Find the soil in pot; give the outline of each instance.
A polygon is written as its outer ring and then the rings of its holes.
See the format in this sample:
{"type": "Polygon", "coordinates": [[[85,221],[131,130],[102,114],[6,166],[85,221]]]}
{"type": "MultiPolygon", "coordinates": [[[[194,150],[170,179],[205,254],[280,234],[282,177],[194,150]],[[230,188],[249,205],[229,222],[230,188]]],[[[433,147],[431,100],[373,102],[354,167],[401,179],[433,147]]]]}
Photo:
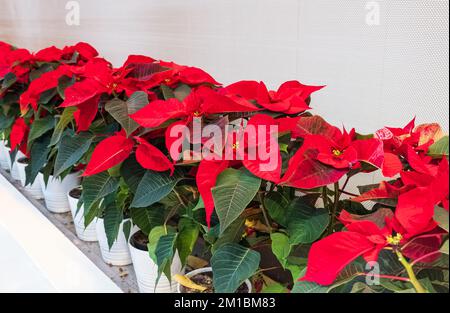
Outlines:
{"type": "Polygon", "coordinates": [[[147,246],[149,241],[147,236],[141,231],[139,230],[131,236],[130,240],[130,244],[137,249],[144,251],[148,251],[148,250],[147,246]]]}
{"type": "MultiPolygon", "coordinates": [[[[184,293],[214,293],[213,280],[211,271],[206,273],[200,273],[188,278],[191,280],[191,281],[198,285],[205,287],[207,289],[204,291],[200,291],[196,289],[186,288],[188,287],[182,286],[180,290],[184,293]]],[[[235,293],[248,293],[249,291],[247,286],[244,282],[236,291],[235,293]]]]}
{"type": "Polygon", "coordinates": [[[82,189],[78,187],[73,189],[69,192],[70,197],[74,198],[75,199],[79,199],[81,198],[82,190],[82,189]]]}
{"type": "Polygon", "coordinates": [[[29,164],[29,159],[25,157],[19,159],[18,160],[17,162],[23,164],[29,164]]]}

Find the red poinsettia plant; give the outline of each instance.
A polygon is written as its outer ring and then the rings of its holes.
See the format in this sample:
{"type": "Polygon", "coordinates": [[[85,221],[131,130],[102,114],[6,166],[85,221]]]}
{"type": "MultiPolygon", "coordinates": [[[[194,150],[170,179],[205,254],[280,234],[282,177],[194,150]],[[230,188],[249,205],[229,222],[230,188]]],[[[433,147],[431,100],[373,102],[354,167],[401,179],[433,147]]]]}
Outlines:
{"type": "MultiPolygon", "coordinates": [[[[130,55],[121,67],[115,68],[85,42],[63,48],[50,47],[33,54],[0,42],[1,129],[13,151],[20,150],[30,158],[28,181],[32,182],[39,171],[47,175],[63,176],[72,171],[82,171],[85,223],[89,224],[97,216],[103,216],[107,225],[118,225],[127,215],[148,236],[150,256],[158,266],[160,273],[170,277],[170,265],[177,254],[183,265],[199,241],[213,270],[215,291],[234,292],[245,279],[252,277],[256,291],[287,292],[395,292],[399,291],[438,292],[448,290],[448,227],[449,191],[448,138],[438,124],[415,125],[414,120],[403,128],[386,127],[372,134],[360,134],[354,129],[335,127],[319,116],[312,114],[311,98],[324,88],[289,80],[275,90],[271,90],[261,81],[241,81],[225,86],[201,69],[138,55],[130,55]],[[383,176],[380,183],[356,187],[353,180],[363,181],[376,175],[383,176]]],[[[109,245],[117,238],[119,227],[109,227],[107,234],[109,245]]]]}
{"type": "MultiPolygon", "coordinates": [[[[369,215],[356,216],[343,209],[338,217],[344,227],[344,231],[337,232],[313,244],[309,254],[307,271],[302,280],[315,282],[326,285],[332,284],[344,267],[360,256],[369,262],[377,261],[381,250],[388,250],[395,254],[407,272],[409,281],[419,293],[426,291],[417,278],[413,270],[414,265],[436,261],[446,251],[441,249],[444,240],[448,235],[449,170],[448,157],[442,147],[448,146],[448,137],[444,137],[441,128],[436,124],[421,125],[415,128],[413,121],[403,128],[385,128],[374,134],[382,140],[385,159],[382,168],[385,176],[396,177],[391,181],[384,181],[358,196],[353,197],[350,201],[361,202],[373,201],[384,207],[369,215]]],[[[402,276],[390,278],[401,280],[402,276]]]]}

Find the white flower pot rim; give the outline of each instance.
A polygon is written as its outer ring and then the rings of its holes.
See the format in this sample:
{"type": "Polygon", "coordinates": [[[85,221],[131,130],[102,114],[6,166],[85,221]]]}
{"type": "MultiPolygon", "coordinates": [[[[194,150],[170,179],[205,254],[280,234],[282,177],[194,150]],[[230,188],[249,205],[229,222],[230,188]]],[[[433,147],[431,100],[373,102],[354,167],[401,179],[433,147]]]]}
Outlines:
{"type": "MultiPolygon", "coordinates": [[[[170,282],[165,275],[161,276],[157,285],[156,283],[158,276],[158,267],[154,261],[150,257],[148,251],[140,249],[131,244],[131,235],[128,244],[136,276],[138,286],[141,293],[177,293],[177,285],[174,281],[170,282]]],[[[179,274],[183,273],[181,261],[177,252],[176,252],[174,256],[172,264],[170,265],[172,274],[179,274]]]]}
{"type": "Polygon", "coordinates": [[[29,160],[26,156],[24,157],[20,157],[17,161],[18,163],[25,164],[29,164],[29,160]]]}
{"type": "Polygon", "coordinates": [[[80,201],[79,197],[72,197],[71,192],[78,189],[80,187],[75,187],[70,190],[67,194],[67,196],[75,230],[78,238],[81,240],[89,242],[94,242],[98,241],[96,229],[96,219],[95,217],[91,224],[86,227],[85,225],[84,210],[84,205],[79,206],[80,201]]]}
{"type": "MultiPolygon", "coordinates": [[[[189,278],[194,276],[198,274],[211,272],[212,274],[212,267],[207,267],[203,268],[197,269],[183,275],[189,278]]],[[[247,287],[248,289],[248,293],[252,293],[252,285],[249,279],[247,279],[243,282],[247,287]]],[[[178,283],[177,286],[177,292],[179,293],[183,293],[182,290],[182,285],[178,283]]]]}
{"type": "Polygon", "coordinates": [[[29,160],[25,157],[20,157],[17,161],[15,165],[19,175],[20,181],[21,187],[22,185],[23,190],[27,192],[29,196],[35,199],[43,199],[44,197],[40,183],[39,179],[36,178],[32,185],[30,184],[26,185],[27,181],[26,176],[26,168],[28,164],[29,163],[24,160],[29,160]]]}
{"type": "Polygon", "coordinates": [[[82,188],[80,184],[79,186],[77,186],[71,189],[67,192],[67,196],[73,199],[77,200],[81,199],[79,198],[73,197],[71,194],[71,192],[75,190],[80,190],[81,192],[82,188]]]}

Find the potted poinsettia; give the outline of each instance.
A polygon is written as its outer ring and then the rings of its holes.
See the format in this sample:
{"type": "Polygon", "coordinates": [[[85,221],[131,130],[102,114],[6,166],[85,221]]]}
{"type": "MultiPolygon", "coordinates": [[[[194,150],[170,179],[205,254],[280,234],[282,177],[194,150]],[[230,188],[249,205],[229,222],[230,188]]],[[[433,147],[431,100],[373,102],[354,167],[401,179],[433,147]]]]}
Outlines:
{"type": "Polygon", "coordinates": [[[22,169],[22,178],[30,192],[41,180],[48,208],[54,211],[66,211],[70,203],[78,236],[86,241],[98,239],[105,262],[117,265],[134,263],[140,292],[176,292],[178,283],[179,292],[420,292],[448,291],[448,281],[444,271],[448,263],[448,138],[437,123],[415,126],[414,120],[402,128],[386,127],[368,136],[353,130],[340,129],[309,113],[310,96],[323,86],[308,86],[295,81],[286,82],[275,91],[268,90],[263,82],[242,81],[223,87],[208,74],[200,69],[132,54],[120,68],[114,68],[91,47],[83,43],[61,49],[50,47],[33,54],[0,42],[0,132],[4,141],[2,164],[10,169],[22,169]],[[377,171],[386,178],[382,183],[359,187],[359,194],[349,191],[353,179],[377,171]],[[182,274],[189,256],[200,253],[205,260],[203,268],[182,274]],[[20,150],[26,158],[14,163],[20,150]]]}
{"type": "Polygon", "coordinates": [[[313,282],[322,285],[329,285],[336,281],[343,268],[357,262],[361,255],[367,262],[389,262],[390,267],[398,270],[387,273],[378,273],[379,278],[396,282],[396,289],[390,289],[394,285],[381,284],[386,290],[410,290],[421,293],[441,290],[440,280],[431,281],[429,277],[440,272],[438,262],[448,262],[448,205],[449,193],[448,136],[444,136],[438,124],[427,124],[414,127],[414,120],[403,128],[384,128],[375,134],[383,140],[385,160],[383,167],[383,173],[392,180],[373,185],[359,187],[361,195],[354,195],[350,200],[352,205],[341,211],[339,220],[344,229],[317,242],[313,245],[309,254],[307,269],[301,283],[313,282]],[[362,205],[370,201],[375,202],[375,209],[369,211],[362,205]],[[421,271],[422,267],[429,268],[428,273],[421,271]]]}
{"type": "MultiPolygon", "coordinates": [[[[105,104],[105,110],[121,125],[121,131],[97,144],[84,173],[82,197],[87,215],[93,207],[87,206],[85,199],[93,189],[93,181],[102,178],[106,170],[112,175],[119,173],[123,182],[120,187],[130,196],[132,201],[125,201],[126,210],[130,211],[132,222],[140,228],[131,238],[130,246],[141,292],[168,291],[174,292],[176,288],[175,284],[171,285],[170,280],[161,276],[163,270],[156,265],[158,262],[149,249],[139,238],[148,241],[150,233],[156,225],[163,227],[163,221],[155,218],[164,216],[165,212],[171,212],[170,208],[161,203],[165,197],[169,197],[176,184],[183,179],[182,170],[176,172],[173,164],[163,152],[166,148],[163,140],[164,136],[160,128],[144,128],[129,117],[140,109],[149,105],[148,98],[154,99],[167,97],[168,91],[181,97],[190,91],[190,86],[216,83],[209,75],[198,69],[185,67],[140,56],[131,56],[123,66],[128,74],[114,80],[115,88],[112,94],[113,98],[105,104]],[[171,81],[173,86],[178,90],[172,90],[167,86],[171,81]],[[149,221],[151,214],[154,210],[154,221],[149,221]],[[128,96],[130,90],[135,92],[128,96]],[[143,104],[140,99],[146,99],[143,104]],[[135,90],[140,87],[140,91],[135,90]]],[[[184,261],[172,263],[174,272],[179,272],[184,261]]],[[[179,212],[173,211],[168,217],[176,216],[179,212]]],[[[158,243],[158,239],[153,238],[153,232],[151,241],[158,243]]],[[[100,200],[105,195],[101,194],[96,201],[100,200]]],[[[180,204],[174,206],[179,209],[180,204]]]]}
{"type": "MultiPolygon", "coordinates": [[[[219,237],[237,220],[241,220],[233,230],[245,229],[246,242],[257,244],[266,238],[270,240],[273,253],[283,267],[291,271],[294,281],[304,272],[309,248],[315,240],[328,237],[347,225],[338,218],[344,207],[352,208],[356,206],[354,202],[340,197],[349,194],[345,189],[351,177],[379,169],[390,175],[402,165],[402,160],[393,158],[392,153],[384,153],[386,144],[379,135],[363,136],[353,131],[340,130],[327,123],[320,117],[301,114],[306,108],[310,92],[319,89],[290,82],[283,85],[277,93],[264,94],[264,85],[254,82],[241,82],[220,90],[219,97],[224,96],[246,107],[247,111],[260,112],[244,122],[238,123],[240,129],[229,142],[229,147],[237,153],[241,144],[241,162],[230,162],[221,158],[217,160],[201,160],[196,174],[198,187],[206,210],[208,226],[214,226],[206,238],[215,239],[214,227],[218,227],[219,237]],[[282,161],[270,170],[260,171],[261,159],[251,159],[246,155],[250,149],[270,147],[270,137],[277,137],[272,149],[273,159],[282,161]],[[234,139],[246,137],[238,132],[248,126],[278,126],[278,131],[269,130],[260,142],[268,145],[259,147],[234,139]],[[260,214],[243,220],[241,216],[255,206],[261,209],[260,214]],[[218,226],[210,225],[214,207],[219,220],[218,226]],[[241,203],[230,203],[230,199],[239,199],[241,203]],[[295,196],[299,191],[303,197],[295,196]],[[268,114],[263,111],[276,111],[268,114]]],[[[131,117],[146,127],[157,127],[170,119],[183,119],[170,125],[168,130],[181,124],[192,128],[193,118],[199,116],[206,121],[214,119],[220,108],[227,113],[227,105],[231,105],[230,111],[238,111],[235,103],[222,101],[221,105],[210,109],[209,103],[219,103],[216,96],[210,98],[211,90],[196,90],[181,103],[171,98],[143,109],[131,117]]],[[[186,151],[175,149],[170,152],[174,159],[179,155],[186,155],[186,151]]],[[[448,186],[443,185],[443,199],[448,199],[448,186]]],[[[417,151],[423,151],[428,143],[425,138],[417,151]]],[[[304,282],[296,283],[296,291],[306,287],[304,282]]],[[[173,138],[166,138],[166,144],[175,142],[173,138]]],[[[410,157],[416,162],[414,154],[410,153],[410,157]]],[[[325,249],[314,249],[314,244],[312,251],[320,251],[325,249]]],[[[308,269],[305,280],[309,279],[308,269]]],[[[239,243],[242,237],[237,235],[239,243]]]]}
{"type": "Polygon", "coordinates": [[[73,111],[66,111],[60,107],[65,89],[73,83],[74,79],[73,72],[80,68],[98,53],[90,46],[83,43],[79,44],[61,49],[54,47],[42,50],[33,55],[30,62],[38,64],[39,68],[30,73],[30,82],[25,92],[20,95],[20,112],[24,119],[30,121],[24,125],[20,118],[15,122],[22,122],[18,131],[11,133],[22,139],[20,145],[26,147],[29,162],[24,168],[25,184],[32,186],[40,183],[47,207],[51,212],[60,213],[70,211],[66,193],[80,183],[76,164],[79,160],[83,151],[73,151],[75,148],[86,149],[82,141],[68,143],[70,138],[74,131],[73,120],[73,111]],[[66,148],[71,145],[72,152],[66,148]]]}
{"type": "Polygon", "coordinates": [[[6,43],[0,42],[0,108],[0,129],[1,137],[0,151],[2,164],[2,168],[10,171],[14,179],[20,180],[17,166],[15,166],[16,160],[26,154],[26,147],[19,147],[21,137],[15,136],[14,130],[27,128],[23,119],[19,119],[20,115],[18,100],[21,94],[26,88],[26,84],[33,66],[30,61],[32,56],[28,50],[24,49],[18,49],[6,43]]]}
{"type": "MultiPolygon", "coordinates": [[[[261,113],[273,104],[279,112],[285,110],[293,114],[300,113],[308,109],[307,102],[310,94],[321,87],[308,87],[294,81],[283,85],[276,96],[271,96],[263,84],[252,82],[242,82],[242,87],[237,84],[221,89],[202,86],[194,89],[182,100],[170,95],[164,102],[160,101],[145,107],[131,117],[144,127],[158,127],[170,120],[177,120],[168,125],[166,132],[166,143],[174,160],[182,156],[192,156],[200,152],[180,147],[173,147],[172,143],[196,140],[190,131],[195,131],[196,124],[206,123],[205,129],[212,125],[225,133],[221,147],[224,148],[214,152],[218,158],[209,159],[200,157],[200,162],[193,160],[186,161],[200,164],[195,168],[197,186],[202,198],[199,208],[205,208],[206,214],[204,230],[209,241],[213,243],[213,250],[222,253],[220,247],[229,241],[240,240],[241,236],[235,238],[225,235],[226,230],[230,234],[239,230],[246,222],[238,223],[241,215],[258,216],[262,213],[257,204],[262,183],[261,178],[274,182],[280,181],[281,171],[281,154],[276,139],[280,135],[274,130],[280,126],[282,133],[289,132],[299,118],[291,118],[281,112],[278,120],[267,114],[261,113]],[[258,167],[265,161],[259,158],[253,159],[249,156],[250,150],[257,150],[263,143],[267,149],[272,144],[272,157],[278,165],[269,170],[259,172],[258,167]],[[182,138],[172,138],[171,131],[180,126],[185,126],[187,134],[182,131],[182,138]],[[244,131],[250,129],[254,130],[258,127],[265,128],[263,134],[250,135],[244,131]],[[244,99],[252,92],[261,97],[261,106],[254,98],[244,99]],[[215,203],[218,220],[215,224],[211,224],[215,203]],[[246,143],[245,136],[259,139],[246,143]],[[247,114],[257,114],[249,118],[241,118],[247,114]],[[226,128],[234,123],[236,129],[226,128]],[[251,85],[251,91],[243,90],[251,85]],[[266,90],[266,97],[262,94],[266,90]]],[[[221,284],[220,280],[227,280],[227,276],[213,275],[217,292],[234,292],[244,280],[255,274],[259,264],[259,254],[238,245],[237,247],[226,246],[226,248],[246,256],[251,266],[245,266],[246,271],[241,272],[242,268],[228,268],[229,273],[238,273],[237,280],[230,284],[221,284]]],[[[222,271],[214,261],[222,258],[213,256],[212,270],[222,271]]],[[[207,146],[207,139],[200,138],[197,144],[207,146]]],[[[186,163],[185,157],[181,162],[186,163]]]]}
{"type": "MultiPolygon", "coordinates": [[[[13,120],[10,124],[12,129],[8,132],[11,149],[11,155],[23,156],[27,154],[28,158],[22,158],[19,166],[12,168],[22,170],[17,176],[23,179],[26,175],[23,171],[27,162],[38,158],[30,158],[30,152],[33,148],[34,141],[39,142],[35,144],[42,149],[43,144],[40,137],[50,130],[53,121],[51,116],[55,114],[53,109],[55,94],[57,94],[56,86],[46,86],[48,74],[56,71],[64,65],[78,66],[97,53],[93,48],[83,42],[78,44],[60,49],[53,47],[47,48],[33,54],[24,49],[16,49],[12,48],[7,58],[11,63],[4,80],[2,94],[6,93],[4,99],[8,99],[8,113],[13,120]],[[30,104],[33,110],[28,109],[30,104]]],[[[26,181],[28,191],[37,191],[38,183],[32,178],[32,182],[26,181]]],[[[45,152],[40,158],[39,163],[45,158],[45,152]]],[[[17,171],[12,171],[13,177],[17,171]]]]}
{"type": "Polygon", "coordinates": [[[0,167],[5,170],[10,170],[10,160],[7,145],[10,131],[15,119],[19,114],[19,110],[17,105],[14,105],[18,98],[18,93],[10,89],[7,77],[11,70],[11,64],[10,55],[13,50],[11,46],[0,41],[0,119],[0,167]]]}

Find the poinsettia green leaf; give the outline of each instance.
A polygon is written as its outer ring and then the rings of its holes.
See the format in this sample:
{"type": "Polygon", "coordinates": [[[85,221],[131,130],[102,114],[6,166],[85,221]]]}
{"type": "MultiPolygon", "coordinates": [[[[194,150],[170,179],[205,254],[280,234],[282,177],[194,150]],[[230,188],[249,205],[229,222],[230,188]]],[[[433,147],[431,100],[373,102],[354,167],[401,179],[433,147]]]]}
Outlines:
{"type": "Polygon", "coordinates": [[[281,265],[285,268],[286,268],[288,258],[290,254],[291,250],[291,245],[288,236],[282,233],[277,232],[279,233],[273,233],[270,235],[271,241],[271,245],[272,251],[277,258],[281,265]]]}
{"type": "Polygon", "coordinates": [[[231,223],[229,227],[222,233],[220,233],[220,225],[210,228],[211,232],[208,232],[208,234],[214,237],[213,241],[213,245],[211,249],[212,253],[213,253],[218,249],[225,244],[230,243],[237,243],[241,241],[245,228],[245,218],[239,216],[236,220],[231,223]]]}
{"type": "Polygon", "coordinates": [[[128,107],[126,102],[117,98],[116,98],[109,101],[105,104],[105,108],[107,112],[111,114],[111,115],[122,127],[126,132],[129,137],[135,130],[139,128],[139,124],[137,124],[134,120],[129,117],[128,107]]]}
{"type": "Polygon", "coordinates": [[[253,175],[246,171],[229,168],[222,172],[217,179],[216,186],[211,190],[213,195],[216,213],[217,213],[220,223],[220,232],[223,233],[228,226],[246,209],[248,205],[253,199],[257,193],[260,187],[261,179],[253,175]]]}
{"type": "Polygon", "coordinates": [[[13,124],[15,119],[14,116],[7,116],[2,113],[4,112],[0,112],[0,131],[11,127],[13,124]]]}
{"type": "Polygon", "coordinates": [[[434,158],[441,158],[444,156],[448,157],[449,155],[449,136],[444,136],[439,140],[429,147],[428,154],[430,156],[434,158]]]}
{"type": "Polygon", "coordinates": [[[186,264],[187,258],[192,252],[197,241],[200,232],[198,224],[189,218],[181,218],[178,224],[179,234],[177,238],[177,248],[181,262],[183,266],[186,264]]]}
{"type": "Polygon", "coordinates": [[[131,220],[126,220],[123,224],[123,232],[126,239],[128,242],[131,232],[132,223],[131,220]]]}
{"type": "Polygon", "coordinates": [[[155,252],[158,244],[159,239],[163,236],[167,234],[174,233],[175,231],[173,227],[167,226],[168,227],[162,226],[155,226],[150,232],[148,236],[148,242],[147,246],[150,258],[156,263],[157,261],[155,252]]]}
{"type": "Polygon", "coordinates": [[[428,277],[424,277],[424,278],[419,279],[419,283],[430,293],[436,293],[436,291],[431,281],[428,277]]]}
{"type": "Polygon", "coordinates": [[[89,226],[95,219],[95,218],[100,217],[101,213],[100,201],[97,201],[97,202],[93,204],[89,210],[84,210],[84,224],[85,228],[89,226]]]}
{"type": "Polygon", "coordinates": [[[58,94],[57,89],[58,88],[51,88],[41,93],[39,98],[38,103],[43,106],[48,110],[53,110],[49,107],[51,106],[45,106],[58,94]]]}
{"type": "Polygon", "coordinates": [[[233,243],[229,243],[220,247],[214,254],[211,259],[211,263],[213,274],[213,284],[216,293],[234,293],[244,281],[254,275],[259,266],[260,260],[260,254],[257,252],[244,247],[238,244],[233,243]]]}
{"type": "Polygon", "coordinates": [[[133,154],[126,160],[125,160],[120,168],[120,174],[123,178],[129,189],[135,194],[137,189],[139,184],[146,172],[146,170],[138,163],[136,159],[135,154],[133,154]]]}
{"type": "Polygon", "coordinates": [[[286,287],[279,283],[271,283],[273,284],[265,285],[261,291],[261,293],[288,293],[288,289],[286,287]]]}
{"type": "Polygon", "coordinates": [[[264,198],[264,203],[267,210],[271,218],[281,226],[287,226],[287,210],[290,202],[282,193],[275,191],[268,194],[264,198]]]}
{"type": "Polygon", "coordinates": [[[155,204],[155,205],[143,208],[130,208],[130,214],[131,218],[134,222],[144,234],[148,235],[153,228],[164,223],[165,215],[165,208],[161,205],[155,204]]]}
{"type": "Polygon", "coordinates": [[[78,109],[75,107],[67,107],[69,108],[65,108],[57,123],[52,136],[50,144],[52,146],[56,145],[60,140],[63,134],[64,130],[69,124],[73,119],[73,116],[74,112],[78,109]]]}
{"type": "Polygon", "coordinates": [[[5,93],[0,100],[0,104],[3,108],[3,113],[8,115],[9,114],[13,112],[15,112],[14,116],[20,114],[20,110],[19,106],[13,105],[14,104],[19,102],[20,95],[16,93],[5,93]]]}
{"type": "Polygon", "coordinates": [[[193,207],[192,211],[196,211],[202,209],[204,209],[205,206],[203,200],[201,196],[200,196],[198,201],[194,208],[193,207]]]}
{"type": "Polygon", "coordinates": [[[58,149],[58,153],[55,161],[54,172],[54,176],[59,176],[63,172],[78,162],[89,149],[93,139],[92,135],[88,133],[82,133],[75,135],[71,135],[67,134],[62,137],[58,149]]]}
{"type": "Polygon", "coordinates": [[[441,247],[440,250],[440,252],[445,254],[448,255],[449,255],[449,240],[447,239],[441,247]]]}
{"type": "Polygon", "coordinates": [[[2,91],[0,94],[4,91],[11,87],[12,85],[16,83],[17,79],[16,75],[12,72],[8,72],[3,78],[3,80],[0,91],[2,91]]]}
{"type": "Polygon", "coordinates": [[[378,292],[374,289],[377,288],[374,286],[372,287],[362,282],[355,282],[352,286],[350,293],[376,293],[378,292]]]}
{"type": "Polygon", "coordinates": [[[448,232],[449,232],[449,212],[443,208],[438,206],[435,207],[434,215],[434,219],[435,221],[440,227],[448,232]]]}
{"type": "Polygon", "coordinates": [[[296,281],[293,288],[290,293],[326,293],[328,289],[326,286],[324,286],[317,284],[313,282],[303,281],[296,281]]]}
{"type": "Polygon", "coordinates": [[[50,140],[50,136],[45,136],[36,140],[31,148],[30,154],[30,158],[29,163],[25,169],[26,179],[26,185],[33,184],[39,172],[46,164],[48,160],[48,156],[50,152],[50,148],[48,147],[50,140]]]}
{"type": "Polygon", "coordinates": [[[115,177],[111,177],[107,172],[101,172],[101,173],[91,176],[84,178],[82,182],[82,196],[84,203],[85,212],[89,212],[92,206],[98,201],[116,191],[119,186],[119,179],[115,177]]]}
{"type": "Polygon", "coordinates": [[[382,287],[389,291],[397,293],[415,293],[415,290],[410,283],[401,281],[383,278],[380,278],[379,282],[382,287]]]}
{"type": "Polygon", "coordinates": [[[340,202],[343,209],[348,212],[352,214],[361,215],[365,215],[371,213],[372,213],[372,211],[367,209],[362,203],[353,201],[346,199],[340,202]]]}
{"type": "Polygon", "coordinates": [[[62,99],[65,99],[65,90],[69,87],[73,85],[76,81],[76,80],[75,76],[71,77],[65,76],[61,76],[58,82],[57,91],[57,92],[62,99]]]}
{"type": "Polygon", "coordinates": [[[181,178],[177,171],[171,176],[168,172],[164,172],[146,171],[140,182],[138,186],[133,200],[131,206],[137,208],[150,206],[155,203],[159,201],[170,193],[181,178]]]}
{"type": "Polygon", "coordinates": [[[302,243],[305,244],[312,243],[320,237],[327,227],[329,223],[329,215],[327,210],[323,208],[316,208],[305,204],[302,200],[297,198],[298,199],[293,200],[289,206],[288,213],[288,221],[287,230],[289,235],[290,243],[294,245],[302,243]]]}
{"type": "Polygon", "coordinates": [[[123,212],[117,205],[115,201],[110,201],[105,205],[104,216],[104,226],[108,244],[110,250],[114,243],[117,239],[119,232],[121,223],[123,220],[123,212]]]}
{"type": "Polygon", "coordinates": [[[55,120],[53,116],[49,115],[47,116],[34,121],[31,126],[30,128],[30,132],[28,138],[28,146],[31,146],[31,143],[35,140],[43,135],[55,127],[55,120]]]}
{"type": "Polygon", "coordinates": [[[169,233],[171,234],[164,235],[159,238],[155,251],[156,261],[158,268],[158,276],[156,281],[156,285],[158,284],[160,277],[163,272],[170,282],[171,280],[171,265],[175,254],[175,250],[176,242],[178,234],[176,233],[169,233]]]}
{"type": "Polygon", "coordinates": [[[58,64],[52,63],[37,62],[38,68],[31,71],[29,76],[30,80],[31,81],[32,81],[42,76],[42,74],[55,70],[57,68],[58,64]]]}
{"type": "Polygon", "coordinates": [[[115,177],[120,177],[121,167],[122,167],[122,163],[120,163],[108,169],[107,172],[108,172],[110,176],[115,177]]]}
{"type": "Polygon", "coordinates": [[[165,100],[172,99],[170,98],[175,98],[175,95],[172,89],[166,85],[164,84],[163,83],[160,87],[162,94],[165,100]]]}
{"type": "Polygon", "coordinates": [[[191,92],[191,87],[185,84],[181,84],[174,90],[174,94],[176,98],[180,101],[183,101],[191,92]]]}
{"type": "Polygon", "coordinates": [[[136,92],[132,94],[126,102],[128,110],[128,114],[130,115],[135,113],[144,107],[148,104],[149,104],[148,98],[148,94],[146,92],[142,91],[136,91],[136,92]]]}

